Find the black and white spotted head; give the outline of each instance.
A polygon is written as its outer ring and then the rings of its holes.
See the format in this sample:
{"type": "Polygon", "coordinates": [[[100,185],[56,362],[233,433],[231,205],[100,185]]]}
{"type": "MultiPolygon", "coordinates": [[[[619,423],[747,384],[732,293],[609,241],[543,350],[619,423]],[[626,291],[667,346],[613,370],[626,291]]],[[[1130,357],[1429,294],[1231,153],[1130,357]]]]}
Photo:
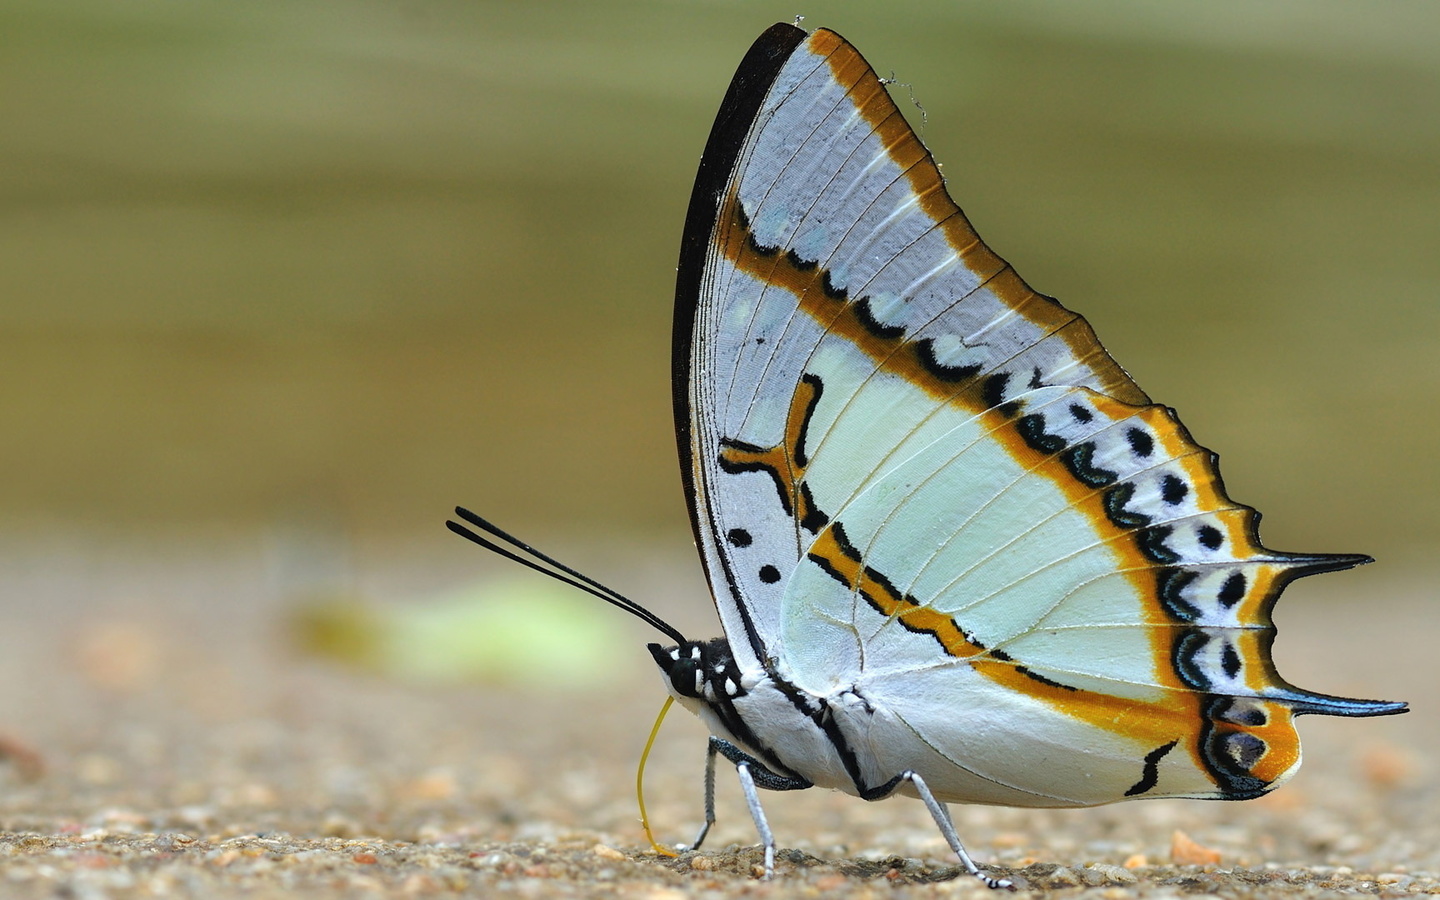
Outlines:
{"type": "Polygon", "coordinates": [[[682,702],[698,700],[709,703],[723,702],[741,696],[744,692],[740,682],[740,671],[726,640],[721,637],[707,641],[687,641],[678,645],[666,647],[656,643],[649,644],[648,648],[662,672],[671,693],[682,702]]]}

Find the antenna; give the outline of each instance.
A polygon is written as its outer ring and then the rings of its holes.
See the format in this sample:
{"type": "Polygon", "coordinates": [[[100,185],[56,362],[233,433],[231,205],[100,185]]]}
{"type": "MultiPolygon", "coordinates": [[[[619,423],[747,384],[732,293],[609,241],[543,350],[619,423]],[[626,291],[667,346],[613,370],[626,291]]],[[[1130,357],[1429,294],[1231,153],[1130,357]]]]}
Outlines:
{"type": "Polygon", "coordinates": [[[678,644],[684,644],[688,641],[677,629],[646,608],[587,576],[526,544],[478,515],[462,507],[456,507],[455,512],[458,517],[508,546],[503,546],[456,522],[447,520],[446,525],[449,530],[481,546],[515,562],[590,594],[639,618],[658,630],[678,644]]]}

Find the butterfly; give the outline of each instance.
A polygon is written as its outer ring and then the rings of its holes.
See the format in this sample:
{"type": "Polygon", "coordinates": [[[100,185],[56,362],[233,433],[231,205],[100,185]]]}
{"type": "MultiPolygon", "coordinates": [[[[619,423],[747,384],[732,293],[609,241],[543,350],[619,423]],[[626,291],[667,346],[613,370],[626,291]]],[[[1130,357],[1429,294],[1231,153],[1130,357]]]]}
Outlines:
{"type": "Polygon", "coordinates": [[[465,510],[458,513],[493,539],[451,522],[451,529],[530,565],[540,565],[652,623],[674,643],[648,646],[671,695],[708,725],[705,835],[712,821],[716,757],[734,765],[773,872],[774,845],[758,790],[837,789],[872,801],[900,793],[921,799],[965,869],[997,888],[1010,882],[982,873],[959,842],[946,802],[1073,808],[1153,796],[1240,800],[1261,796],[1294,775],[1300,761],[1296,715],[1374,716],[1406,712],[1405,703],[1345,699],[1295,688],[1280,678],[1271,659],[1272,607],[1290,580],[1370,562],[1368,556],[1274,552],[1259,543],[1257,512],[1228,498],[1213,453],[1196,443],[1171,409],[1154,402],[1104,350],[1086,320],[1030,287],[980,239],[948,192],[937,166],[860,52],[834,32],[777,24],[761,35],[739,65],[702,155],[683,233],[674,315],[674,408],[682,476],[693,529],[726,637],[693,642],[651,612],[548,558],[465,510]]]}

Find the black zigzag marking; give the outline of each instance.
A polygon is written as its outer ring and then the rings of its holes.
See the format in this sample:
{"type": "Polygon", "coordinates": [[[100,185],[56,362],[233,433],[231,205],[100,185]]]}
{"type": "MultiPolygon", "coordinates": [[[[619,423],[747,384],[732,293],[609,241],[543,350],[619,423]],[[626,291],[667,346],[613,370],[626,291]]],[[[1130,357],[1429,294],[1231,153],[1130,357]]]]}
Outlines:
{"type": "Polygon", "coordinates": [[[1125,791],[1125,796],[1136,796],[1152,790],[1158,784],[1158,764],[1178,743],[1178,738],[1151,751],[1144,759],[1144,763],[1140,780],[1130,788],[1125,791]]]}

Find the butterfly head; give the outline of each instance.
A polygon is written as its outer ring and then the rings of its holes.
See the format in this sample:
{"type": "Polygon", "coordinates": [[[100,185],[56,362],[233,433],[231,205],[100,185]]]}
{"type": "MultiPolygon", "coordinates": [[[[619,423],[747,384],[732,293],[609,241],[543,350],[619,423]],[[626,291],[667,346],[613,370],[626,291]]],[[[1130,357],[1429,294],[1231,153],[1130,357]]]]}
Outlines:
{"type": "Polygon", "coordinates": [[[707,641],[687,641],[674,646],[665,647],[657,643],[648,644],[648,649],[660,668],[673,695],[688,706],[696,700],[711,703],[724,699],[732,699],[744,693],[740,680],[740,671],[726,640],[721,637],[707,641]]]}

